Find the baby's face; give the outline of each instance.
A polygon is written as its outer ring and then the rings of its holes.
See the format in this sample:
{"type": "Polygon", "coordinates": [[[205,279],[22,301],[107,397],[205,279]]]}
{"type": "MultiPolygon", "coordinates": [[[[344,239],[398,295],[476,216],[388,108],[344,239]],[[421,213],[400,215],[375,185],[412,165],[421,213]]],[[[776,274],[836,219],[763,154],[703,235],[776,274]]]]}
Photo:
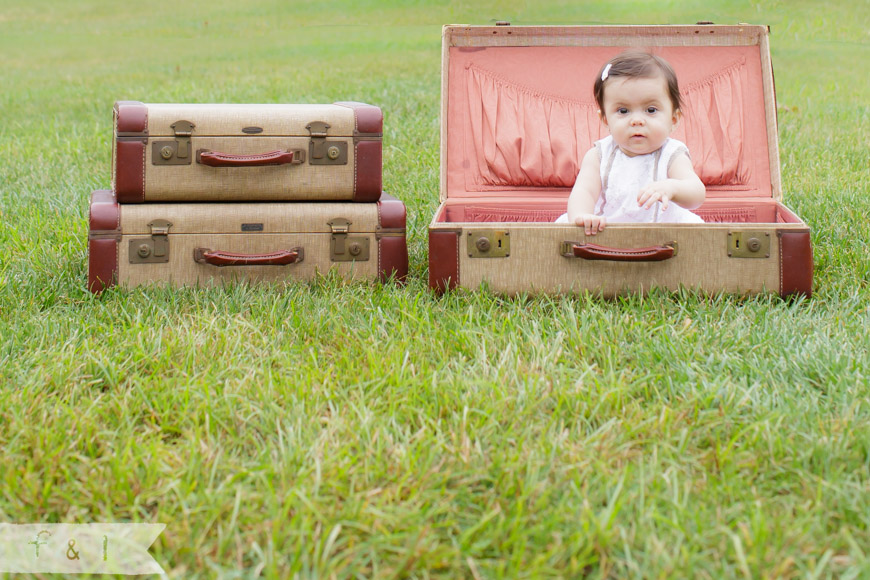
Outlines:
{"type": "Polygon", "coordinates": [[[604,109],[601,113],[602,120],[609,129],[617,145],[629,156],[648,154],[659,149],[679,122],[679,111],[675,111],[669,97],[666,80],[662,75],[651,78],[615,77],[607,81],[604,90],[604,109]]]}

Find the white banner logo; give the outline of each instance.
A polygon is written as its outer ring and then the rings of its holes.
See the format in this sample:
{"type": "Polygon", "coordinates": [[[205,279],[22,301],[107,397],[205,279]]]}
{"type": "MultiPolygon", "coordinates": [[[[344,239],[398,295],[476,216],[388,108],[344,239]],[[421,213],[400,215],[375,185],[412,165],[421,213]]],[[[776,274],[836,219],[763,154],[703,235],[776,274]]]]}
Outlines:
{"type": "Polygon", "coordinates": [[[135,575],[150,574],[164,574],[162,567],[148,554],[148,549],[165,528],[166,524],[136,524],[132,523],[114,524],[0,524],[0,572],[17,573],[81,573],[135,575]]]}

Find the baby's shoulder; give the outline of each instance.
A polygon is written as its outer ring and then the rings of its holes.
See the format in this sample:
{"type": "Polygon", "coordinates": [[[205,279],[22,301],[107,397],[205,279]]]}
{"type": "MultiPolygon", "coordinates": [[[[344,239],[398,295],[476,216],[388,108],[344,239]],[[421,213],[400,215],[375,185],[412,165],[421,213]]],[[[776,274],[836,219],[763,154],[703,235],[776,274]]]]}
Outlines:
{"type": "Polygon", "coordinates": [[[663,146],[663,153],[674,153],[683,150],[688,151],[687,146],[683,142],[673,138],[668,138],[665,142],[663,146]]]}

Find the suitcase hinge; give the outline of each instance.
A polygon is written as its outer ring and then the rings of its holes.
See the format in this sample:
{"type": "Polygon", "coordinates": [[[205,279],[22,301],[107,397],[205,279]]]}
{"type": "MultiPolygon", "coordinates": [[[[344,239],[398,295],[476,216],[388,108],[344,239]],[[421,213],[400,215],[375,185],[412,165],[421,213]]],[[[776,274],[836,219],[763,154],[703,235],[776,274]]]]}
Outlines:
{"type": "Polygon", "coordinates": [[[166,220],[154,220],[148,224],[151,230],[151,238],[135,238],[130,240],[129,247],[129,259],[130,263],[164,263],[169,261],[169,245],[168,234],[172,224],[166,220]]]}
{"type": "Polygon", "coordinates": [[[327,140],[328,132],[330,125],[322,121],[314,121],[306,126],[310,133],[309,156],[309,163],[313,165],[346,165],[348,162],[348,146],[346,141],[331,141],[327,140]]]}
{"type": "Polygon", "coordinates": [[[171,125],[176,139],[173,141],[154,141],[152,145],[152,165],[190,165],[192,161],[190,140],[195,127],[194,123],[184,120],[179,120],[171,125]]]}
{"type": "Polygon", "coordinates": [[[330,257],[331,261],[335,262],[354,261],[368,261],[370,253],[370,241],[368,236],[350,236],[348,235],[351,222],[345,218],[335,218],[327,223],[331,227],[330,257]]]}

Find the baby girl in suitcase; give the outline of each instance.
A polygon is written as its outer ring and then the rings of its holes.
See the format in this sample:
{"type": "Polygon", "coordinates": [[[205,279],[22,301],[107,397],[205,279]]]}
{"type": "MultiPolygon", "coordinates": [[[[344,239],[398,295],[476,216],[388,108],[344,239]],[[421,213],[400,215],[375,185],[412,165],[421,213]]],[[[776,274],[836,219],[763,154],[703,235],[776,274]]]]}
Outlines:
{"type": "Polygon", "coordinates": [[[662,58],[646,53],[632,51],[620,54],[605,65],[594,85],[594,96],[599,107],[601,119],[612,135],[596,142],[583,158],[577,179],[568,200],[567,213],[557,218],[556,223],[571,223],[584,228],[587,235],[594,235],[604,230],[608,222],[657,223],[703,223],[702,219],[688,210],[699,207],[705,199],[705,186],[694,171],[686,145],[669,137],[681,119],[681,102],[676,76],[670,65],[662,58]]]}

